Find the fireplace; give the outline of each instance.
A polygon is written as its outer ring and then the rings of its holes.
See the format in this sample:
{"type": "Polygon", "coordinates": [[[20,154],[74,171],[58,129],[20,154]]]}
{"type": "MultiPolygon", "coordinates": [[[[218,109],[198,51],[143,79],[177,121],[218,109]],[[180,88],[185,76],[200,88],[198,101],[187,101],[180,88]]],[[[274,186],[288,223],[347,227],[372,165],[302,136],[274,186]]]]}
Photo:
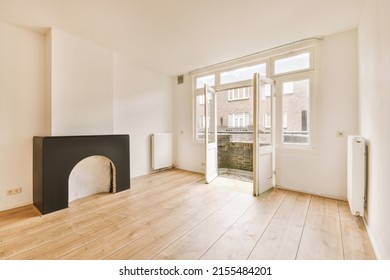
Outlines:
{"type": "Polygon", "coordinates": [[[69,207],[68,206],[69,198],[69,186],[68,188],[69,177],[74,167],[81,161],[87,158],[95,156],[101,156],[108,159],[112,168],[114,176],[111,180],[116,183],[111,185],[110,192],[119,192],[130,188],[130,168],[129,139],[129,135],[95,135],[91,136],[46,136],[33,138],[33,200],[36,207],[42,214],[46,214],[69,207]]]}

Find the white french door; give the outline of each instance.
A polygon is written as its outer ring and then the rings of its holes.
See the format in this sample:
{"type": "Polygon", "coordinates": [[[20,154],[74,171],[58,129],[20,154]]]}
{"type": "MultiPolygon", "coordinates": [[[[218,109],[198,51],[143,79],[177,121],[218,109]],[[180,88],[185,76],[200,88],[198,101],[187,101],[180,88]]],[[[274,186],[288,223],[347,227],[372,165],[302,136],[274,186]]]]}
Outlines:
{"type": "Polygon", "coordinates": [[[209,183],[218,176],[218,156],[217,133],[217,116],[216,91],[211,87],[205,85],[204,89],[205,111],[205,168],[205,179],[206,183],[209,183]]]}
{"type": "Polygon", "coordinates": [[[275,171],[275,125],[275,115],[274,96],[275,88],[273,80],[262,76],[256,73],[253,80],[254,94],[253,103],[253,195],[257,196],[275,186],[274,169],[275,171]]]}

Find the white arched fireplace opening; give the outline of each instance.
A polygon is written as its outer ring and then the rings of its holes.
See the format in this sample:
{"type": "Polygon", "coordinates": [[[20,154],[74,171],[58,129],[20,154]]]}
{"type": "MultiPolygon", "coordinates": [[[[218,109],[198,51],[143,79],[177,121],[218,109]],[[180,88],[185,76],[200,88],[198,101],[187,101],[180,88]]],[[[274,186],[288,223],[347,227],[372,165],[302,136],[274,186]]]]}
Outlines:
{"type": "Polygon", "coordinates": [[[86,158],[77,163],[72,170],[69,176],[68,187],[68,203],[94,194],[106,192],[116,192],[116,174],[115,167],[112,161],[106,157],[95,155],[86,158]]]}

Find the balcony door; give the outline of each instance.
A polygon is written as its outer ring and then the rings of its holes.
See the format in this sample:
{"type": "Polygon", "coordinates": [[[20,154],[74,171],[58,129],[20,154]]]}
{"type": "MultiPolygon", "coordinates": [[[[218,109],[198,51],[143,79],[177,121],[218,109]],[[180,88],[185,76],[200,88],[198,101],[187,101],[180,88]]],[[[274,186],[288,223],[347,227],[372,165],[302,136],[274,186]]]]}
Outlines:
{"type": "Polygon", "coordinates": [[[211,87],[206,85],[204,86],[205,114],[205,166],[205,179],[206,183],[210,183],[213,180],[218,176],[218,156],[217,133],[217,122],[216,91],[211,87]]]}
{"type": "Polygon", "coordinates": [[[274,125],[275,121],[274,96],[274,81],[255,73],[253,83],[254,86],[253,111],[254,120],[253,118],[253,195],[257,196],[275,186],[274,169],[275,171],[275,132],[274,125]]]}

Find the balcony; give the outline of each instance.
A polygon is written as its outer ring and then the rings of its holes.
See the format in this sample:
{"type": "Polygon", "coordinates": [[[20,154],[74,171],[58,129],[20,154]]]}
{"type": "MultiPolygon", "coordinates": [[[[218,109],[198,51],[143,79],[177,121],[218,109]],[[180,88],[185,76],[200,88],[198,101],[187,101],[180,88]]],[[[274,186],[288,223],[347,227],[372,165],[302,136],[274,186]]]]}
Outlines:
{"type": "Polygon", "coordinates": [[[218,131],[218,170],[220,176],[228,177],[245,181],[253,181],[253,131],[218,131]]]}

